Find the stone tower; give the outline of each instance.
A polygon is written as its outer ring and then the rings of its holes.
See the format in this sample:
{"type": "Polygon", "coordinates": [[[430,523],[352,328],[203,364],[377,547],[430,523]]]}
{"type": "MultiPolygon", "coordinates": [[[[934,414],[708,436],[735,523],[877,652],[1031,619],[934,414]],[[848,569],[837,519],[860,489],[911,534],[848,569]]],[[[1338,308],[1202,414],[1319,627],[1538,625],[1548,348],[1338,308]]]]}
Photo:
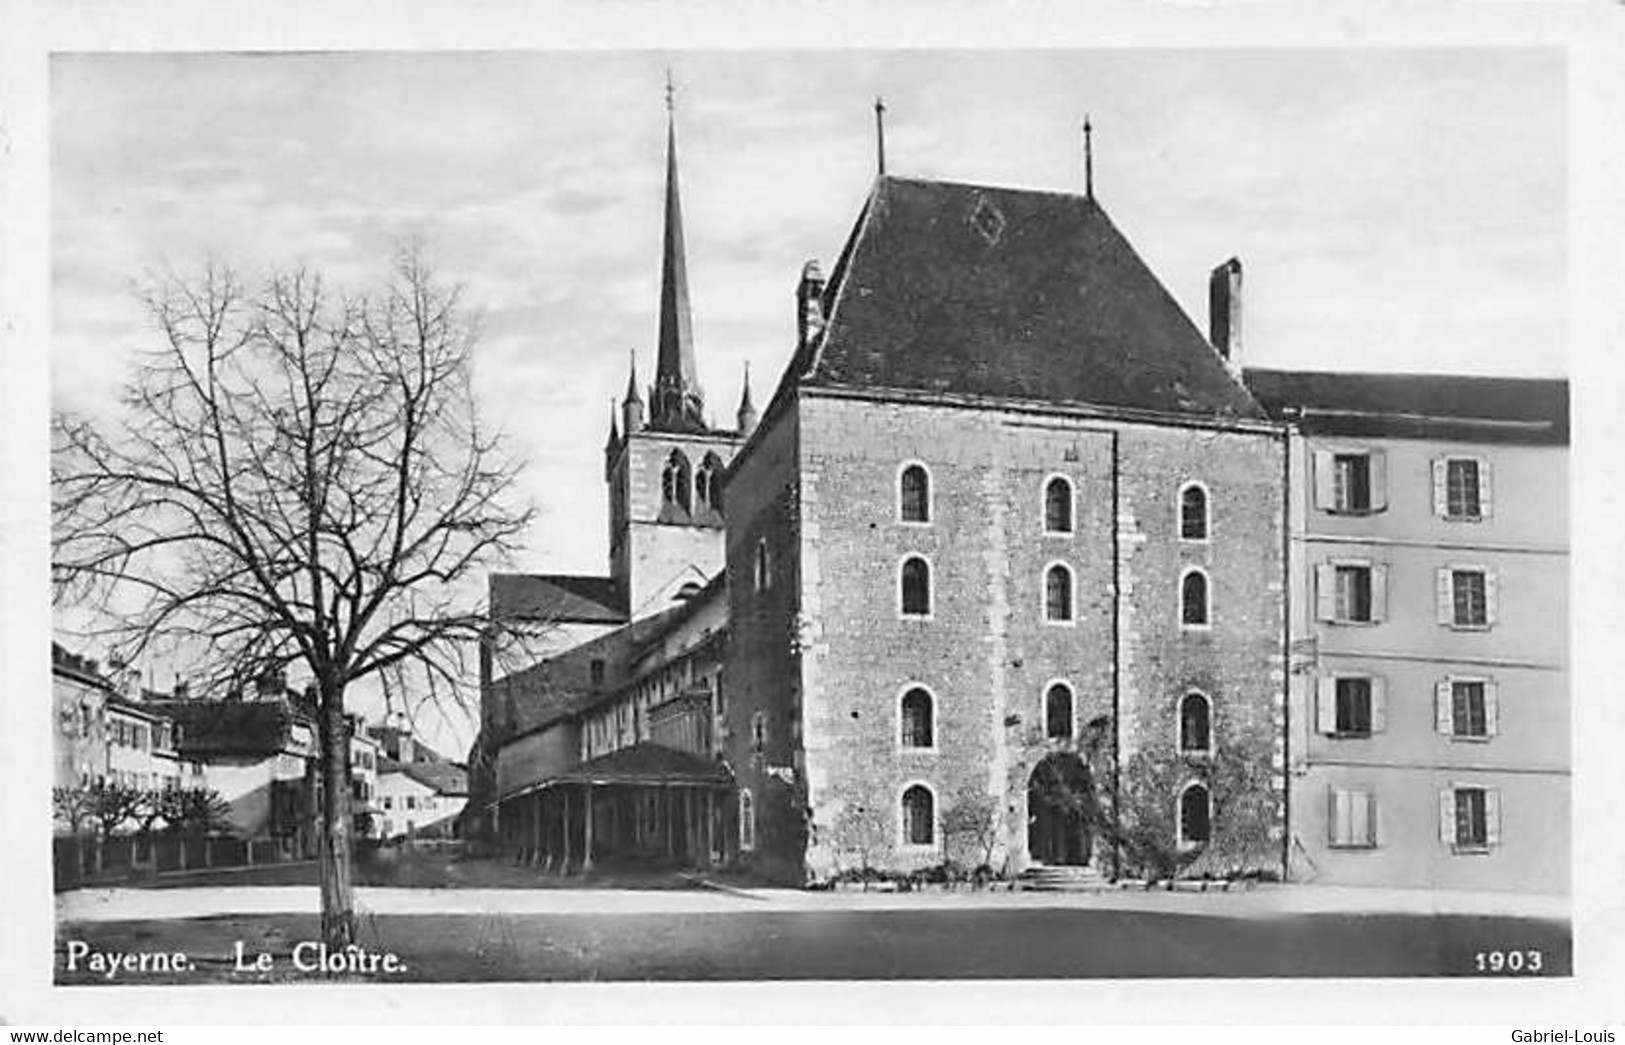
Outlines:
{"type": "Polygon", "coordinates": [[[610,575],[625,596],[631,620],[665,610],[685,584],[710,579],[723,565],[722,473],[743,441],[743,432],[713,428],[706,420],[694,348],[678,175],[674,107],[668,86],[668,124],[663,222],[663,246],[655,377],[647,392],[647,417],[637,384],[635,351],[621,410],[621,431],[606,447],[606,477],[609,485],[610,575]]]}

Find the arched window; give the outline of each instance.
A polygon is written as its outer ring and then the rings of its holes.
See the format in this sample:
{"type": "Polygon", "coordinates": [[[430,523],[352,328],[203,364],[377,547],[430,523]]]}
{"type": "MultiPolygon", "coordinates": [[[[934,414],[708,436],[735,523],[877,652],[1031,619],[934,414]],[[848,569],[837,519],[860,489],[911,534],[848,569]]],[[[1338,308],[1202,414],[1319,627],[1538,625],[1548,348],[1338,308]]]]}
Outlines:
{"type": "Polygon", "coordinates": [[[1045,575],[1045,620],[1053,622],[1070,622],[1073,618],[1073,577],[1070,568],[1064,564],[1056,563],[1047,568],[1045,575]]]}
{"type": "Polygon", "coordinates": [[[905,843],[911,845],[931,845],[934,841],[934,797],[929,788],[921,784],[914,784],[905,790],[902,797],[902,807],[904,838],[905,843]]]}
{"type": "Polygon", "coordinates": [[[931,694],[923,688],[916,687],[907,691],[902,698],[900,707],[901,743],[903,747],[927,749],[934,747],[934,714],[931,694]]]}
{"type": "Polygon", "coordinates": [[[765,538],[759,538],[754,550],[752,568],[753,585],[757,592],[765,591],[770,587],[771,579],[771,567],[770,556],[767,542],[765,538]]]}
{"type": "Polygon", "coordinates": [[[739,831],[739,845],[741,850],[748,851],[754,849],[755,843],[755,826],[753,800],[751,792],[746,788],[739,792],[738,805],[739,831]]]}
{"type": "Polygon", "coordinates": [[[723,468],[721,460],[713,453],[708,453],[695,476],[695,501],[700,508],[709,508],[720,511],[722,507],[721,475],[723,468]]]}
{"type": "Polygon", "coordinates": [[[1187,753],[1207,753],[1211,751],[1211,710],[1209,700],[1202,694],[1194,691],[1183,696],[1180,706],[1180,751],[1187,753]]]}
{"type": "Polygon", "coordinates": [[[899,480],[899,513],[902,521],[907,522],[925,523],[930,521],[930,480],[926,469],[921,464],[911,464],[902,470],[899,480]]]}
{"type": "Polygon", "coordinates": [[[1180,490],[1180,538],[1186,540],[1206,541],[1208,537],[1208,501],[1206,489],[1198,483],[1189,483],[1180,490]]]}
{"type": "Polygon", "coordinates": [[[673,450],[667,461],[662,474],[662,495],[664,503],[678,506],[685,512],[691,511],[693,494],[689,462],[684,454],[679,450],[673,450]]]}
{"type": "Polygon", "coordinates": [[[1187,626],[1207,626],[1210,622],[1208,580],[1207,576],[1201,569],[1191,569],[1184,574],[1181,580],[1181,623],[1187,626]]]}
{"type": "Polygon", "coordinates": [[[1056,476],[1048,480],[1045,486],[1044,507],[1044,528],[1046,533],[1057,534],[1069,534],[1073,532],[1073,488],[1071,483],[1066,477],[1056,476]]]}
{"type": "Polygon", "coordinates": [[[900,569],[900,593],[902,614],[908,616],[929,616],[931,611],[931,590],[930,567],[924,557],[914,556],[904,560],[900,569]]]}
{"type": "Polygon", "coordinates": [[[1200,783],[1191,783],[1180,792],[1178,810],[1179,843],[1186,845],[1200,845],[1209,841],[1211,834],[1211,804],[1208,789],[1200,783]]]}
{"type": "Polygon", "coordinates": [[[1045,735],[1051,739],[1070,740],[1073,736],[1073,695],[1071,689],[1065,683],[1057,682],[1049,687],[1045,695],[1045,735]]]}

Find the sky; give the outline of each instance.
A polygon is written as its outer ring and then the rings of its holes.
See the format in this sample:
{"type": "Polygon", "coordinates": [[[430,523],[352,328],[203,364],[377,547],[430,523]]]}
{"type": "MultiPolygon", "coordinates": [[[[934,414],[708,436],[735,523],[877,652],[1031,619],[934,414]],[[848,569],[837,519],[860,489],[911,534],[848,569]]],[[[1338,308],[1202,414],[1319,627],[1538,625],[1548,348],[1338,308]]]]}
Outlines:
{"type": "Polygon", "coordinates": [[[132,288],[146,273],[190,270],[211,255],[254,277],[272,267],[310,264],[342,288],[379,284],[396,246],[416,238],[483,316],[475,379],[483,410],[527,461],[521,493],[541,510],[517,567],[532,571],[604,573],[607,550],[601,452],[612,397],[624,390],[630,351],[645,382],[652,373],[657,324],[667,68],[677,84],[677,127],[696,359],[709,413],[730,425],[747,362],[757,405],[764,405],[794,345],[794,283],[809,257],[830,269],[875,177],[874,97],[884,96],[889,174],[1068,191],[1082,189],[1082,117],[1093,121],[1096,198],[1204,331],[1208,270],[1234,254],[1245,263],[1244,362],[1264,367],[1564,375],[1567,330],[1564,64],[1559,50],[1274,50],[394,53],[56,55],[51,61],[52,401],[95,413],[111,411],[138,349],[154,342],[132,288]]]}

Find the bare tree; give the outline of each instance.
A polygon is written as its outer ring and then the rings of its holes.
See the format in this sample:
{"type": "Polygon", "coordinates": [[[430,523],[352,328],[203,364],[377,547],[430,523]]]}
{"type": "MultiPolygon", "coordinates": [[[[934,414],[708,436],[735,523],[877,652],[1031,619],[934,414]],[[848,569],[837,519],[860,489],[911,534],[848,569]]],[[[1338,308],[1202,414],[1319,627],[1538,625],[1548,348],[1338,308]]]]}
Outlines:
{"type": "Polygon", "coordinates": [[[362,298],[335,294],[310,270],[279,273],[251,294],[231,271],[210,263],[196,279],[160,279],[142,296],[161,339],[126,389],[122,417],[103,423],[58,414],[53,431],[53,571],[58,600],[103,609],[103,633],[129,661],[158,649],[207,649],[204,685],[240,691],[291,666],[308,670],[318,697],[321,777],[320,875],[323,937],[334,948],[353,942],[350,792],[344,695],[363,679],[396,700],[410,683],[419,695],[466,704],[470,675],[465,659],[485,625],[476,577],[506,559],[533,514],[507,503],[517,466],[479,420],[471,386],[471,354],[477,332],[455,289],[439,282],[417,249],[402,251],[382,292],[362,298]]]}

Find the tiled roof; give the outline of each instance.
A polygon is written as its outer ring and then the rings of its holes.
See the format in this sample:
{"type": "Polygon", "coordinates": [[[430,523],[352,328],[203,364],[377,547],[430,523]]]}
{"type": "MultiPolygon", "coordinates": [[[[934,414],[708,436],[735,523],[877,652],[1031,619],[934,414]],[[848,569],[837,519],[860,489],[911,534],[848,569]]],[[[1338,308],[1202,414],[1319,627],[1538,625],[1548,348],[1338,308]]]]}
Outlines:
{"type": "Polygon", "coordinates": [[[402,763],[391,760],[379,760],[377,771],[381,774],[398,772],[440,794],[452,796],[466,796],[468,792],[466,771],[453,763],[442,761],[430,761],[402,763]]]}
{"type": "Polygon", "coordinates": [[[1246,369],[1243,376],[1255,397],[1274,418],[1294,421],[1307,433],[1351,436],[1448,439],[1510,443],[1567,444],[1569,437],[1568,382],[1564,379],[1508,378],[1459,375],[1351,373],[1246,369]]]}
{"type": "Polygon", "coordinates": [[[732,775],[723,764],[695,754],[644,741],[580,764],[550,778],[547,782],[607,784],[630,783],[678,783],[728,785],[733,783],[732,775]]]}
{"type": "Polygon", "coordinates": [[[623,595],[610,577],[570,575],[491,574],[490,579],[491,614],[497,618],[524,619],[563,623],[624,623],[629,618],[623,595]]]}
{"type": "Polygon", "coordinates": [[[1207,341],[1094,200],[1076,195],[881,177],[828,285],[829,323],[820,345],[804,362],[803,384],[1055,402],[1163,414],[1260,419],[1262,413],[1207,341]]]}
{"type": "Polygon", "coordinates": [[[385,724],[386,725],[367,725],[365,733],[382,748],[389,760],[398,760],[403,743],[410,745],[411,761],[438,762],[447,761],[444,756],[412,736],[410,730],[385,724]]]}
{"type": "Polygon", "coordinates": [[[270,756],[284,749],[292,726],[299,716],[281,702],[238,701],[191,699],[152,702],[148,707],[181,726],[175,749],[182,757],[202,759],[212,756],[270,756]]]}
{"type": "Polygon", "coordinates": [[[678,606],[636,621],[550,657],[530,667],[495,680],[491,686],[498,700],[511,703],[512,715],[504,740],[540,729],[566,719],[611,697],[630,680],[628,672],[636,650],[669,627],[685,607],[678,606]],[[601,683],[593,684],[592,662],[602,660],[605,672],[601,683]]]}

